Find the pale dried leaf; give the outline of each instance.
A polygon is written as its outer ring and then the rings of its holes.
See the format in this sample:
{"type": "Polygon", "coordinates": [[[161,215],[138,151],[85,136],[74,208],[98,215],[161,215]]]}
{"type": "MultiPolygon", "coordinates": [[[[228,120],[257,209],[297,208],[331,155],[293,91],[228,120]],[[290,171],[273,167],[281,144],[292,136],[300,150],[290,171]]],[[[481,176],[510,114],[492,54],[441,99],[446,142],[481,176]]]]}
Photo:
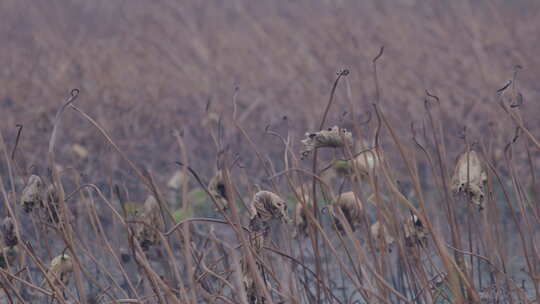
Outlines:
{"type": "Polygon", "coordinates": [[[89,153],[87,149],[83,146],[77,143],[76,143],[72,145],[72,150],[78,157],[82,159],[86,159],[88,157],[89,153]]]}

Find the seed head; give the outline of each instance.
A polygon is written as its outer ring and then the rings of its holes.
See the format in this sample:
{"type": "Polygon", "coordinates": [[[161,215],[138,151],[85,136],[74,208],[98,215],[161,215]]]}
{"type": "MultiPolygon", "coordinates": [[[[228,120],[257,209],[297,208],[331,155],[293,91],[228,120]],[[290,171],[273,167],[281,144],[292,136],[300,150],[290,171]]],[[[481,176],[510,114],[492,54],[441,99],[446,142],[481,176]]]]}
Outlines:
{"type": "Polygon", "coordinates": [[[251,215],[251,219],[258,217],[261,221],[266,222],[273,218],[277,218],[282,220],[287,223],[289,220],[287,213],[287,207],[286,202],[277,195],[269,191],[260,191],[255,194],[250,207],[251,215]]]}
{"type": "Polygon", "coordinates": [[[301,141],[303,145],[303,149],[301,152],[301,159],[305,158],[314,150],[318,148],[327,147],[337,148],[352,144],[352,133],[335,125],[334,127],[323,130],[318,132],[310,133],[309,132],[305,134],[306,138],[301,141]]]}
{"type": "Polygon", "coordinates": [[[35,206],[41,207],[42,203],[42,199],[43,183],[40,177],[36,175],[31,175],[29,179],[22,192],[20,200],[22,206],[25,212],[30,213],[35,206]]]}
{"type": "Polygon", "coordinates": [[[53,283],[57,286],[61,286],[60,281],[63,285],[67,286],[71,277],[73,270],[73,265],[72,260],[70,256],[64,253],[55,257],[51,262],[48,272],[50,275],[54,277],[53,283]]]}

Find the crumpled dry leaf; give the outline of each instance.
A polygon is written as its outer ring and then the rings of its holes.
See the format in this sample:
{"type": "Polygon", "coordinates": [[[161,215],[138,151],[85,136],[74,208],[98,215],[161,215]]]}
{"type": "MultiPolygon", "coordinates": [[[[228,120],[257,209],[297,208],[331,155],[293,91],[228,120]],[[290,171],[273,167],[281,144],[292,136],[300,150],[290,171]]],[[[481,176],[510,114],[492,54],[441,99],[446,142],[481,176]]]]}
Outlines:
{"type": "Polygon", "coordinates": [[[355,165],[358,170],[360,177],[365,177],[369,176],[372,172],[376,171],[380,163],[379,157],[374,149],[370,149],[359,153],[353,160],[340,160],[336,161],[331,165],[336,173],[342,176],[351,176],[355,174],[355,165]]]}
{"type": "Polygon", "coordinates": [[[137,214],[137,220],[144,223],[138,223],[136,227],[135,236],[140,245],[143,250],[148,250],[152,246],[158,244],[160,240],[159,233],[162,229],[159,204],[158,203],[154,196],[150,195],[146,200],[142,208],[141,212],[137,214]]]}
{"type": "Polygon", "coordinates": [[[427,232],[421,220],[417,216],[413,214],[407,219],[404,225],[405,238],[405,242],[408,247],[412,247],[416,245],[424,246],[427,242],[427,232]]]}
{"type": "Polygon", "coordinates": [[[31,175],[27,183],[22,191],[20,201],[24,211],[28,213],[32,211],[34,207],[42,207],[42,201],[43,183],[40,177],[36,175],[31,175]]]}
{"type": "Polygon", "coordinates": [[[167,185],[169,188],[177,190],[181,188],[182,184],[183,183],[185,178],[188,178],[188,176],[185,176],[183,171],[181,170],[177,170],[169,180],[167,184],[167,185]]]}
{"type": "Polygon", "coordinates": [[[88,157],[89,153],[87,149],[83,146],[77,143],[76,143],[72,145],[72,150],[78,157],[82,159],[86,159],[88,157]]]}
{"type": "Polygon", "coordinates": [[[222,170],[218,170],[216,174],[210,181],[208,187],[210,193],[219,206],[220,209],[224,211],[228,209],[228,200],[230,196],[227,192],[223,177],[223,173],[222,170]]]}
{"type": "Polygon", "coordinates": [[[344,232],[344,228],[338,217],[337,210],[336,208],[340,208],[349,224],[352,230],[355,231],[357,226],[361,223],[363,214],[363,204],[359,198],[351,191],[340,194],[336,199],[333,200],[328,209],[334,221],[334,223],[338,231],[342,233],[344,232]]]}
{"type": "Polygon", "coordinates": [[[256,192],[250,205],[251,219],[252,220],[257,217],[262,221],[266,222],[274,218],[280,219],[285,222],[288,222],[289,220],[287,213],[287,207],[286,202],[277,195],[269,191],[263,191],[256,192]]]}
{"type": "Polygon", "coordinates": [[[395,241],[395,239],[390,235],[386,225],[382,224],[378,221],[377,221],[371,225],[370,230],[371,237],[378,242],[383,241],[390,251],[391,251],[390,245],[391,246],[395,241]]]}
{"type": "Polygon", "coordinates": [[[210,125],[212,124],[217,124],[219,121],[219,116],[217,113],[213,112],[209,112],[201,121],[201,125],[204,127],[212,126],[210,125]]]}
{"type": "Polygon", "coordinates": [[[352,144],[352,133],[335,125],[334,127],[319,131],[320,132],[307,133],[305,134],[306,138],[302,140],[303,148],[301,152],[301,157],[302,159],[306,158],[309,154],[317,148],[326,147],[331,147],[336,148],[345,146],[345,144],[350,145],[352,144]]]}
{"type": "Polygon", "coordinates": [[[67,286],[71,277],[73,270],[73,265],[72,260],[70,256],[64,253],[55,257],[51,262],[48,272],[50,275],[54,277],[53,284],[59,287],[61,286],[60,282],[66,286],[67,286]]]}
{"type": "Polygon", "coordinates": [[[379,157],[375,149],[370,149],[360,153],[355,157],[353,161],[353,165],[357,166],[357,167],[361,174],[369,175],[374,170],[380,165],[379,157]]]}
{"type": "Polygon", "coordinates": [[[482,162],[475,151],[470,151],[462,153],[459,157],[453,174],[451,188],[454,193],[464,193],[474,204],[478,206],[481,211],[484,207],[484,190],[483,192],[484,185],[487,180],[487,175],[482,162]]]}

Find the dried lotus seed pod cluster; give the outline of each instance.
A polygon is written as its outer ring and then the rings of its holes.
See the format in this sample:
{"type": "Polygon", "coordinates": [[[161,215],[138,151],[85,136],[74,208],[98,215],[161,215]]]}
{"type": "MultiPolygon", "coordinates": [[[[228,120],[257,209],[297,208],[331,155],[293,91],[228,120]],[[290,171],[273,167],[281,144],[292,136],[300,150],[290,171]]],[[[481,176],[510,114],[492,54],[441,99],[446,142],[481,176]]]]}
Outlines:
{"type": "Polygon", "coordinates": [[[302,159],[308,157],[311,152],[318,148],[328,147],[333,148],[337,148],[352,144],[352,133],[344,129],[335,126],[322,131],[309,133],[305,133],[306,138],[301,141],[303,145],[303,150],[301,151],[301,155],[302,159]]]}
{"type": "Polygon", "coordinates": [[[282,220],[286,222],[289,220],[287,213],[287,206],[286,202],[277,195],[269,191],[263,191],[256,192],[250,206],[251,219],[258,218],[262,221],[266,222],[273,218],[277,218],[282,220]]]}

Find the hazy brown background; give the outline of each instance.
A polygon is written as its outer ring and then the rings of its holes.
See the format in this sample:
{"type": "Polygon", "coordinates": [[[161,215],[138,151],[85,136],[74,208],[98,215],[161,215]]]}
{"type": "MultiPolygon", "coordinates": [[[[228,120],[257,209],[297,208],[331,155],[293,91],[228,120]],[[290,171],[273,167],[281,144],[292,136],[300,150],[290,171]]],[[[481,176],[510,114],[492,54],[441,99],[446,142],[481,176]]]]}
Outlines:
{"type": "MultiPolygon", "coordinates": [[[[114,0],[36,1],[0,0],[0,127],[9,147],[13,147],[17,124],[25,125],[17,159],[23,169],[35,164],[42,166],[55,112],[72,88],[80,88],[81,94],[77,103],[111,133],[114,140],[138,163],[159,172],[159,179],[167,178],[175,168],[172,162],[180,157],[171,129],[184,129],[190,162],[208,176],[215,161],[215,148],[210,139],[208,129],[202,125],[206,103],[211,100],[211,111],[223,115],[232,151],[240,153],[245,163],[255,170],[258,165],[252,161],[251,152],[229,124],[234,87],[239,86],[239,112],[244,114],[242,124],[260,147],[274,157],[281,156],[278,139],[263,134],[266,125],[278,123],[286,114],[291,133],[298,141],[306,130],[316,128],[337,70],[344,67],[352,70],[347,82],[341,83],[328,125],[338,122],[342,113],[348,111],[346,120],[361,119],[374,99],[374,87],[371,75],[371,60],[383,44],[386,50],[379,66],[383,103],[388,114],[405,139],[410,139],[409,123],[422,121],[424,92],[426,88],[440,96],[451,158],[462,148],[457,132],[466,124],[473,139],[494,138],[501,146],[511,138],[513,130],[494,100],[495,91],[511,78],[514,64],[525,67],[519,74],[519,87],[525,98],[523,115],[531,131],[538,136],[540,128],[538,99],[539,95],[540,1],[322,1],[170,1],[114,0]],[[487,124],[494,121],[497,137],[487,133],[487,124]],[[350,102],[356,107],[351,114],[350,102]]],[[[72,110],[65,112],[57,159],[65,167],[75,167],[96,182],[119,168],[125,168],[96,131],[72,110]],[[85,160],[77,158],[71,149],[71,143],[81,143],[92,155],[85,160]]],[[[275,127],[284,134],[285,127],[275,127]]]]}

